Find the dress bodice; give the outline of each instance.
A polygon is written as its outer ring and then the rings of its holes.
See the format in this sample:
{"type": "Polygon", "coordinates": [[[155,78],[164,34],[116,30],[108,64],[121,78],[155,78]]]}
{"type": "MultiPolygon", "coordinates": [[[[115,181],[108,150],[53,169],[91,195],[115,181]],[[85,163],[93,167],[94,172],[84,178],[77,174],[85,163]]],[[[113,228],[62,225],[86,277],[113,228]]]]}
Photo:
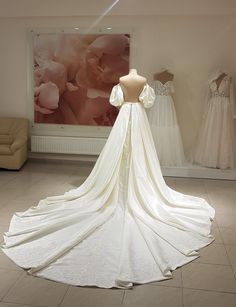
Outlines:
{"type": "Polygon", "coordinates": [[[210,86],[211,97],[219,97],[217,96],[224,97],[229,97],[230,95],[230,89],[231,77],[228,75],[226,75],[222,80],[218,87],[215,79],[210,83],[209,88],[210,86]]]}
{"type": "Polygon", "coordinates": [[[172,94],[174,92],[173,81],[170,80],[164,83],[160,82],[162,81],[156,80],[155,81],[154,86],[155,94],[157,95],[168,96],[172,94]]]}
{"type": "Polygon", "coordinates": [[[144,85],[143,89],[140,94],[138,98],[138,101],[136,102],[133,102],[125,101],[124,96],[124,94],[120,85],[119,83],[112,88],[111,94],[109,100],[110,104],[111,104],[114,106],[119,107],[123,105],[128,103],[131,104],[138,104],[136,103],[139,102],[146,108],[150,108],[153,104],[155,99],[155,93],[152,87],[151,88],[148,84],[144,85]]]}

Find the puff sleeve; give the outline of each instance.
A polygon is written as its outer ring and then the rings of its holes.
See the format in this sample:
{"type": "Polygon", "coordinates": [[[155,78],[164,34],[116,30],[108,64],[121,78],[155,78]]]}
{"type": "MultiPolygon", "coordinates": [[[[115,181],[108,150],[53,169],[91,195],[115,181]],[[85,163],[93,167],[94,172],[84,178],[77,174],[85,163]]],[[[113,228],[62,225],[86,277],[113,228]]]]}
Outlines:
{"type": "Polygon", "coordinates": [[[109,100],[110,104],[116,107],[121,106],[124,101],[124,99],[123,92],[119,84],[118,84],[116,85],[112,88],[112,89],[109,100]]]}
{"type": "Polygon", "coordinates": [[[139,97],[139,101],[142,102],[145,108],[149,108],[153,106],[155,98],[155,94],[154,89],[147,84],[146,84],[143,89],[139,97]]]}

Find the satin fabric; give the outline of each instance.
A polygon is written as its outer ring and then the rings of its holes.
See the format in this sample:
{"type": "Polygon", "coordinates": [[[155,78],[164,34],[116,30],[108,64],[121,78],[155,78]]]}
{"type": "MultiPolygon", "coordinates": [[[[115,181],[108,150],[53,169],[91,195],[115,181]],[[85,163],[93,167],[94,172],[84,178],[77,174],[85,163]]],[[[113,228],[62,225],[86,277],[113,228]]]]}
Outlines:
{"type": "Polygon", "coordinates": [[[155,97],[153,89],[146,84],[139,98],[139,103],[124,102],[123,94],[120,86],[116,85],[112,91],[110,99],[111,104],[121,107],[119,114],[106,143],[92,171],[84,183],[79,187],[71,190],[62,195],[49,197],[40,201],[38,205],[30,208],[24,212],[16,212],[11,220],[9,231],[4,234],[3,252],[18,265],[28,270],[29,274],[73,285],[83,286],[87,285],[108,288],[114,287],[121,288],[130,288],[133,284],[137,284],[168,279],[172,277],[171,271],[178,267],[199,257],[197,250],[211,243],[214,239],[210,233],[211,224],[215,211],[204,199],[179,193],[168,187],[163,179],[149,125],[144,107],[152,107],[155,97]]]}

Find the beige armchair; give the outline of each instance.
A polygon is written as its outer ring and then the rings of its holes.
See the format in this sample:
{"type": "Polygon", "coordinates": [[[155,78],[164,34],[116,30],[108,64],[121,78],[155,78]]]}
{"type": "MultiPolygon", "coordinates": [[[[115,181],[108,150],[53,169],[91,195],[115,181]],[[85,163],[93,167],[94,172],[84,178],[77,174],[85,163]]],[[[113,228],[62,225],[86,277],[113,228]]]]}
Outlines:
{"type": "Polygon", "coordinates": [[[23,164],[27,158],[27,143],[28,137],[29,123],[28,119],[22,118],[14,118],[0,117],[0,168],[13,169],[20,169],[23,164]]]}

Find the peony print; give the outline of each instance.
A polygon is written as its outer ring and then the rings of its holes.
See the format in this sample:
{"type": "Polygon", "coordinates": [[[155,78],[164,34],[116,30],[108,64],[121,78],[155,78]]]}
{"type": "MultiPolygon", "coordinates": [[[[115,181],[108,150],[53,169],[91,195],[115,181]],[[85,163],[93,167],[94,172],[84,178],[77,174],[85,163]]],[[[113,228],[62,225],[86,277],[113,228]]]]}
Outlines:
{"type": "Polygon", "coordinates": [[[118,113],[117,109],[109,104],[108,100],[112,87],[119,82],[119,77],[128,73],[129,67],[129,34],[64,34],[38,34],[33,37],[34,77],[34,122],[39,123],[87,125],[112,126],[118,113]]]}

